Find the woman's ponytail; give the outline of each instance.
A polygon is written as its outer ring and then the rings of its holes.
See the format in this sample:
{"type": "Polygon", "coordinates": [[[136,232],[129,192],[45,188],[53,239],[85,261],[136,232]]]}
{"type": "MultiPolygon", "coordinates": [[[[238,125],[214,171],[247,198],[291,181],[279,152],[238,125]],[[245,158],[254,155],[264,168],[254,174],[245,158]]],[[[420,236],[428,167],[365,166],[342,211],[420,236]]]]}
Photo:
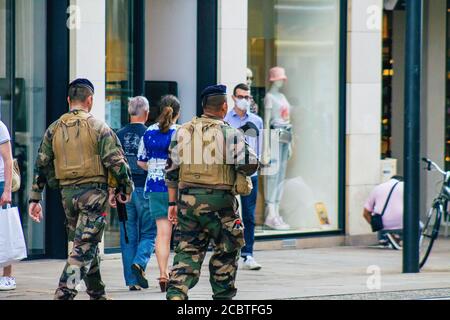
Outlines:
{"type": "Polygon", "coordinates": [[[170,106],[166,106],[162,111],[162,112],[158,119],[159,126],[160,130],[164,133],[168,132],[173,123],[173,108],[170,106]]]}
{"type": "Polygon", "coordinates": [[[171,127],[174,123],[174,119],[180,114],[180,102],[176,96],[170,95],[166,95],[161,99],[160,104],[160,111],[161,113],[157,121],[159,125],[160,130],[164,133],[168,132],[171,127]]]}

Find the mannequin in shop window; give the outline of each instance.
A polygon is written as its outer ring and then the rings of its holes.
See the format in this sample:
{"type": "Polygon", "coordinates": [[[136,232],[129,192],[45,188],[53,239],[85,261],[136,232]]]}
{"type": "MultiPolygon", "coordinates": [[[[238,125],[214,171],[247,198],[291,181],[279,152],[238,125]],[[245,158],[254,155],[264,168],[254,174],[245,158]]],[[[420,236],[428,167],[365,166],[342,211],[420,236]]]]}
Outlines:
{"type": "Polygon", "coordinates": [[[276,230],[289,230],[290,226],[284,222],[279,211],[280,204],[282,197],[285,177],[286,175],[287,163],[292,154],[292,140],[293,136],[290,118],[291,107],[284,94],[280,92],[287,80],[285,69],[278,67],[270,69],[269,80],[272,86],[266,95],[264,102],[265,104],[265,128],[269,128],[272,130],[265,130],[264,139],[264,150],[262,162],[267,166],[270,166],[265,175],[265,225],[270,228],[276,230]]]}
{"type": "MultiPolygon", "coordinates": [[[[250,89],[251,90],[253,83],[254,76],[252,70],[249,68],[247,68],[247,80],[246,82],[248,86],[250,89]]],[[[251,97],[250,106],[250,112],[257,115],[259,111],[259,107],[257,103],[255,101],[253,97],[251,97]]]]}

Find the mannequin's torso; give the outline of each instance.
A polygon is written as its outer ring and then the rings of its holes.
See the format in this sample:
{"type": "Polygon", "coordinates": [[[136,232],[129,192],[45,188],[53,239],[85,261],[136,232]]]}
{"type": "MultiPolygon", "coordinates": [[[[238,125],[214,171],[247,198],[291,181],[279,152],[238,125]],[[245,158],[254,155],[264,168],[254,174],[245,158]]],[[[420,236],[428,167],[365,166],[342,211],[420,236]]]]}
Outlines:
{"type": "Polygon", "coordinates": [[[276,88],[272,87],[265,97],[265,107],[266,111],[265,115],[267,127],[268,128],[272,126],[286,126],[290,125],[290,117],[291,107],[289,103],[284,94],[283,94],[276,88]]]}

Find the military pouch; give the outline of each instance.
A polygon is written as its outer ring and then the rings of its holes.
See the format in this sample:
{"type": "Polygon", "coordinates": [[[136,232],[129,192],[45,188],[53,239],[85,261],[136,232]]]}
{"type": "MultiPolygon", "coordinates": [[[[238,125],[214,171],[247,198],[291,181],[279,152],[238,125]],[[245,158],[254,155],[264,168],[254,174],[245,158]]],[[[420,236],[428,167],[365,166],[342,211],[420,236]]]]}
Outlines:
{"type": "Polygon", "coordinates": [[[251,178],[240,173],[236,173],[236,178],[233,187],[232,191],[233,195],[247,196],[250,195],[253,189],[253,184],[251,178]]]}

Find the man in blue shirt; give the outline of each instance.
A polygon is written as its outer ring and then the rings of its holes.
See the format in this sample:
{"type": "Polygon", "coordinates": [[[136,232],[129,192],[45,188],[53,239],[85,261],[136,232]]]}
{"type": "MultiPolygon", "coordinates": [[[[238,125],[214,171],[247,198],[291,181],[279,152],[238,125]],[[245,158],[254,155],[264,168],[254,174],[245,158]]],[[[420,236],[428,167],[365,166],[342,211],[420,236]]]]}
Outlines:
{"type": "Polygon", "coordinates": [[[124,236],[124,228],[121,223],[121,245],[125,280],[128,287],[133,291],[149,288],[148,281],[145,276],[145,270],[152,254],[154,252],[155,240],[157,232],[156,224],[150,213],[149,201],[144,196],[144,187],[146,182],[147,172],[140,168],[137,160],[140,142],[147,129],[145,125],[149,114],[149,101],[144,97],[136,97],[129,100],[129,107],[130,123],[118,132],[117,135],[122,145],[130,166],[132,172],[132,176],[135,186],[135,190],[132,195],[132,199],[130,203],[126,205],[128,216],[128,220],[126,226],[129,238],[129,243],[126,243],[124,236]]]}
{"type": "MultiPolygon", "coordinates": [[[[243,130],[246,137],[246,141],[257,154],[260,159],[262,148],[262,138],[263,120],[257,115],[250,112],[250,108],[252,100],[250,93],[250,88],[245,84],[238,84],[234,90],[233,95],[234,107],[227,115],[225,119],[232,127],[243,130]]],[[[241,196],[243,222],[245,227],[244,233],[246,245],[241,251],[241,255],[244,260],[243,268],[249,270],[260,270],[262,266],[256,262],[253,257],[253,253],[255,226],[255,215],[256,203],[258,192],[258,174],[252,175],[253,191],[249,196],[241,196]]]]}

